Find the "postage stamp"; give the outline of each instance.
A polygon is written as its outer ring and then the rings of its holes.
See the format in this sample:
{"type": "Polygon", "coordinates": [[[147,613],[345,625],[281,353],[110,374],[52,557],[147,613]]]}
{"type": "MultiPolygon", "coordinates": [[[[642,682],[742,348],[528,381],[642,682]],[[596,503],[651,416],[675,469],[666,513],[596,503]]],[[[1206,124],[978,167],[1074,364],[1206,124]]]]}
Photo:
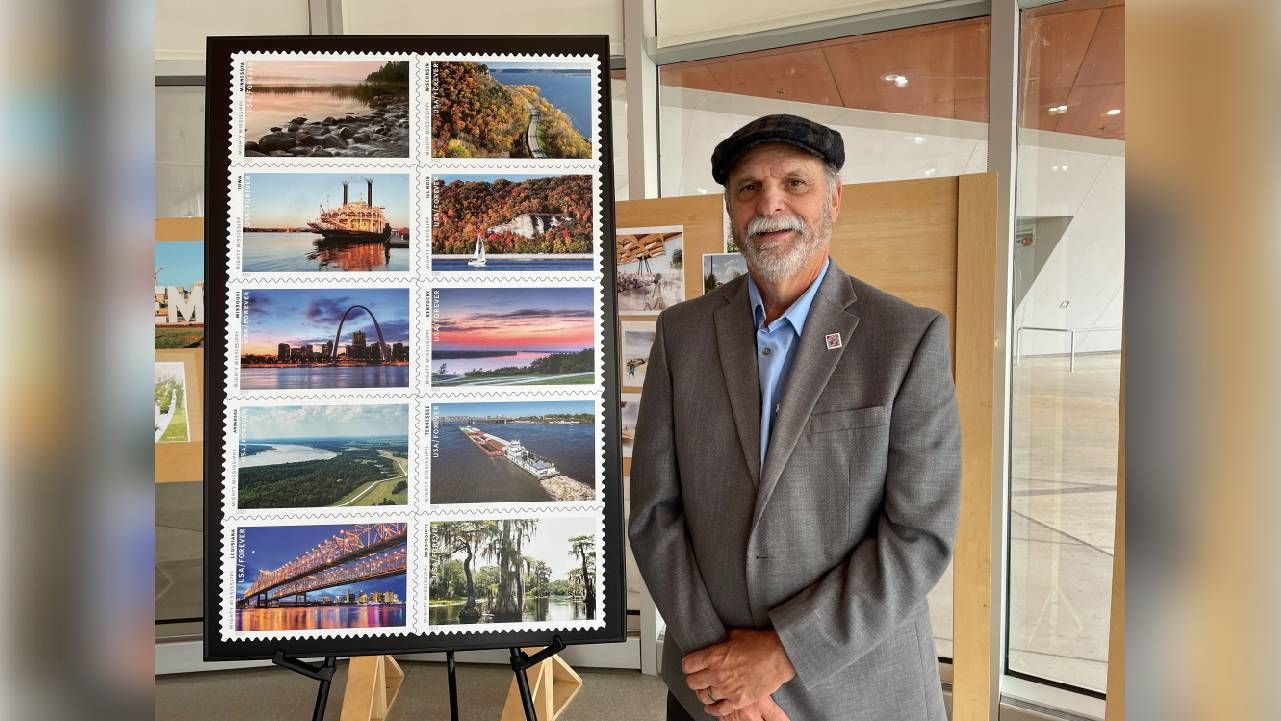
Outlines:
{"type": "Polygon", "coordinates": [[[431,178],[431,272],[460,278],[481,280],[499,274],[600,274],[601,238],[601,192],[598,173],[568,167],[534,172],[527,170],[484,173],[440,172],[431,178]]]}
{"type": "Polygon", "coordinates": [[[420,451],[420,435],[413,430],[428,422],[421,417],[425,410],[418,397],[329,399],[299,398],[231,402],[224,468],[224,514],[261,517],[283,515],[336,517],[368,511],[372,507],[409,511],[426,485],[427,468],[420,451]]]}
{"type": "Polygon", "coordinates": [[[231,230],[229,277],[238,280],[332,277],[369,277],[384,280],[411,280],[426,270],[420,266],[429,246],[427,221],[420,220],[421,200],[417,168],[396,169],[374,168],[357,170],[330,165],[302,168],[235,171],[231,177],[229,222],[231,230]]]}
{"type": "Polygon", "coordinates": [[[300,392],[332,394],[357,391],[378,394],[410,395],[419,387],[413,375],[426,350],[419,329],[426,324],[415,286],[371,285],[351,283],[277,285],[234,288],[229,295],[229,316],[234,324],[228,344],[228,395],[289,397],[300,392]]]}
{"type": "Polygon", "coordinates": [[[458,161],[478,161],[498,166],[538,160],[599,161],[599,110],[597,101],[600,83],[596,61],[591,56],[428,55],[431,93],[431,158],[458,161]]]}
{"type": "Polygon", "coordinates": [[[224,639],[329,637],[403,634],[420,625],[418,597],[421,535],[407,515],[364,518],[350,521],[281,519],[231,525],[225,528],[223,576],[222,629],[224,639]]]}
{"type": "Polygon", "coordinates": [[[518,283],[514,281],[498,285],[455,287],[435,287],[431,289],[431,388],[434,395],[472,394],[494,397],[503,392],[534,389],[559,392],[572,392],[601,387],[602,310],[599,285],[550,281],[518,283]]]}
{"type": "Polygon", "coordinates": [[[584,395],[577,398],[508,398],[490,401],[461,400],[432,403],[430,418],[430,472],[429,501],[431,509],[482,507],[506,510],[533,510],[550,507],[580,507],[602,501],[603,461],[602,401],[599,396],[584,395]]]}
{"type": "Polygon", "coordinates": [[[320,162],[356,160],[409,161],[415,158],[421,100],[425,94],[417,87],[419,75],[413,68],[419,61],[407,54],[375,54],[274,53],[241,55],[233,60],[233,161],[268,165],[283,161],[320,162]]]}
{"type": "Polygon", "coordinates": [[[603,579],[603,518],[600,512],[572,514],[491,514],[432,517],[427,524],[426,633],[458,633],[492,631],[505,627],[523,630],[604,628],[605,591],[603,579]]]}

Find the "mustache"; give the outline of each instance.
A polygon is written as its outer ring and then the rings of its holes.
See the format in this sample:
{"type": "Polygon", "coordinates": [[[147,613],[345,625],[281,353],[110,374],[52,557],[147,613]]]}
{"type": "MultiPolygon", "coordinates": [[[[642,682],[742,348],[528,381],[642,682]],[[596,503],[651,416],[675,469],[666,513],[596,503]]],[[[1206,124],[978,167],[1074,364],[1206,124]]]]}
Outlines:
{"type": "Polygon", "coordinates": [[[800,234],[805,234],[807,227],[805,222],[801,217],[792,215],[779,215],[777,216],[758,216],[751,219],[745,229],[746,239],[751,240],[760,234],[784,231],[795,231],[800,234]]]}

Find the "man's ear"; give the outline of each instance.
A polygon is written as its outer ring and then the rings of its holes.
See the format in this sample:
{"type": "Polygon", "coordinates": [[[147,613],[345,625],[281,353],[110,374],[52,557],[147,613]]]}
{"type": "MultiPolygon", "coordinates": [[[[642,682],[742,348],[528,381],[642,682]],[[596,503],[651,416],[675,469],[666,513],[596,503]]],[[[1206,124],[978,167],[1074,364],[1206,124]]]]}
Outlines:
{"type": "Polygon", "coordinates": [[[833,222],[837,218],[841,206],[842,190],[843,187],[838,179],[832,195],[832,212],[833,222]]]}

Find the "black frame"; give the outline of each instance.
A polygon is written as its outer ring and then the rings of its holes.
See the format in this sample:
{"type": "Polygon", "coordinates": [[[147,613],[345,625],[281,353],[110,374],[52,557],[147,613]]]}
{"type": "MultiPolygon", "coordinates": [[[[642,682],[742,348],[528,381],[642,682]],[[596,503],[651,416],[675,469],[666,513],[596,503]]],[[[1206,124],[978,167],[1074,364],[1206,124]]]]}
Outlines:
{"type": "Polygon", "coordinates": [[[502,630],[482,633],[311,639],[223,641],[219,630],[221,538],[224,519],[222,511],[223,433],[206,432],[204,510],[204,660],[209,661],[270,659],[278,650],[291,657],[349,656],[479,650],[548,645],[558,635],[566,644],[615,643],[626,640],[626,583],[624,566],[621,447],[619,432],[619,390],[617,374],[617,317],[615,287],[615,235],[609,43],[606,35],[587,36],[285,36],[209,37],[207,46],[205,132],[206,329],[205,360],[205,417],[222,419],[225,406],[226,299],[227,293],[228,184],[231,146],[228,130],[231,108],[230,66],[234,52],[353,52],[567,54],[596,56],[599,70],[600,146],[601,262],[605,308],[603,337],[605,467],[603,485],[605,524],[603,556],[605,628],[597,630],[529,631],[502,630]]]}

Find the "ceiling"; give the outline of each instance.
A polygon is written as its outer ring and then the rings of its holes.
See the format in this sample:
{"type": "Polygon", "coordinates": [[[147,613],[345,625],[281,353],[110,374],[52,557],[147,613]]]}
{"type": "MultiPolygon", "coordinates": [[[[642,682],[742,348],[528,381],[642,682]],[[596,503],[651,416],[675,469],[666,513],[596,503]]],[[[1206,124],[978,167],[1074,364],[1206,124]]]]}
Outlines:
{"type": "MultiPolygon", "coordinates": [[[[975,18],[712,59],[661,66],[660,83],[674,86],[866,110],[986,122],[988,113],[990,19],[975,18]],[[894,83],[894,75],[907,77],[906,85],[894,83]]],[[[1124,139],[1124,113],[1107,114],[1124,108],[1124,0],[1069,0],[1023,12],[1021,39],[1021,126],[1108,139],[1124,139]]]]}

